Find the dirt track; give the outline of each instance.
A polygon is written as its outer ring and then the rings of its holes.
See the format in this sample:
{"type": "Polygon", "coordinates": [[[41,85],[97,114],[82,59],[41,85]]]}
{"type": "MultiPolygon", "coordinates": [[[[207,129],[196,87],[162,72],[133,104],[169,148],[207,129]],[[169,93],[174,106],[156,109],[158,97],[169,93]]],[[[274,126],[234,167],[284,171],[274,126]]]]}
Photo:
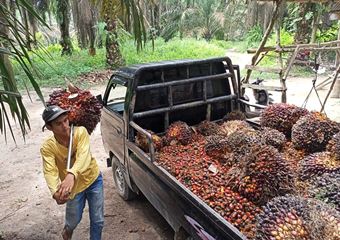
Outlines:
{"type": "MultiPolygon", "coordinates": [[[[0,159],[0,239],[61,239],[60,234],[63,227],[64,213],[64,206],[58,206],[51,197],[43,177],[41,160],[39,152],[41,141],[51,133],[47,131],[42,132],[41,128],[43,124],[41,117],[43,106],[36,95],[32,95],[33,103],[29,102],[27,96],[23,96],[30,116],[31,130],[26,137],[26,143],[21,139],[19,126],[13,126],[17,142],[17,146],[8,135],[7,146],[3,136],[0,136],[1,153],[0,159]]],[[[105,204],[105,223],[103,235],[103,239],[120,239],[124,240],[133,239],[173,239],[173,233],[171,228],[146,199],[140,198],[130,202],[123,201],[115,192],[111,169],[106,167],[106,154],[102,143],[99,125],[91,137],[91,150],[97,161],[104,176],[105,204]]],[[[86,208],[81,223],[74,234],[74,239],[78,240],[88,239],[89,226],[88,213],[86,208]]],[[[94,93],[102,93],[104,86],[90,90],[94,93]]],[[[50,93],[51,89],[43,89],[43,93],[50,93]]]]}

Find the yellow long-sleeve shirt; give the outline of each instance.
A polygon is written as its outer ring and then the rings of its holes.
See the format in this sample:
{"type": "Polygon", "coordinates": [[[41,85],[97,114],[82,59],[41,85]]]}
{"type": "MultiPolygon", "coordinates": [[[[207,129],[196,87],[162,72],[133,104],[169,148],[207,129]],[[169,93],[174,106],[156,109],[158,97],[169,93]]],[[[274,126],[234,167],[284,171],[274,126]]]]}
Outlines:
{"type": "Polygon", "coordinates": [[[73,144],[72,148],[71,169],[66,171],[68,148],[58,143],[54,136],[52,136],[45,140],[40,150],[43,162],[43,170],[45,179],[52,195],[57,191],[60,183],[65,177],[68,172],[72,173],[75,177],[75,183],[69,198],[73,199],[76,194],[83,191],[95,181],[99,174],[99,169],[96,160],[92,157],[90,149],[89,135],[85,127],[75,127],[74,132],[73,144]]]}

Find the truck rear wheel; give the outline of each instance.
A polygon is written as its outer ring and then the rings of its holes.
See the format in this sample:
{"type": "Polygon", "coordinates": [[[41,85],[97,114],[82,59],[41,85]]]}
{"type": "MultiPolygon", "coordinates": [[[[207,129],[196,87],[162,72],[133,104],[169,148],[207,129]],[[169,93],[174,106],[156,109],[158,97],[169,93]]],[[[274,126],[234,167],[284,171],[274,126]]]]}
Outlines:
{"type": "Polygon", "coordinates": [[[126,201],[134,199],[136,195],[137,194],[133,192],[128,185],[125,179],[123,171],[121,166],[119,165],[121,164],[114,163],[112,164],[113,176],[114,180],[117,191],[120,196],[126,201]]]}

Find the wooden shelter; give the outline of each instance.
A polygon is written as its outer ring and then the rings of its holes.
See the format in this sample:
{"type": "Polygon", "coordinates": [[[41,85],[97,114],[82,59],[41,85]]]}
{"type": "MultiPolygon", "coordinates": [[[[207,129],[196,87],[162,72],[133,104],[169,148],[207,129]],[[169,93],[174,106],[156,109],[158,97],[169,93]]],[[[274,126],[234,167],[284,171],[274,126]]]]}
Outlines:
{"type": "MultiPolygon", "coordinates": [[[[266,46],[267,41],[279,16],[279,11],[281,7],[285,2],[306,3],[314,2],[315,3],[326,3],[328,2],[333,3],[331,13],[340,15],[340,0],[327,1],[327,0],[318,1],[308,0],[274,0],[276,1],[268,0],[259,0],[256,2],[274,2],[275,6],[271,20],[259,46],[257,49],[249,49],[247,53],[253,54],[251,64],[246,66],[247,72],[246,77],[242,79],[241,88],[243,91],[247,88],[254,89],[262,89],[270,91],[277,91],[281,92],[281,102],[287,102],[286,91],[287,91],[286,80],[293,64],[298,61],[296,58],[298,54],[302,51],[318,52],[323,51],[336,51],[339,56],[340,52],[340,40],[317,44],[302,44],[285,46],[281,46],[280,35],[280,26],[276,27],[277,42],[276,46],[266,46]],[[280,86],[261,86],[249,83],[250,76],[253,71],[276,73],[279,74],[280,86]],[[270,54],[277,54],[279,65],[277,68],[260,67],[258,65],[265,56],[270,54]],[[291,54],[286,64],[283,63],[282,53],[291,52],[291,54]]],[[[335,72],[331,81],[331,85],[330,90],[322,105],[321,111],[323,111],[327,100],[333,88],[338,76],[340,70],[340,66],[338,61],[335,72]]]]}

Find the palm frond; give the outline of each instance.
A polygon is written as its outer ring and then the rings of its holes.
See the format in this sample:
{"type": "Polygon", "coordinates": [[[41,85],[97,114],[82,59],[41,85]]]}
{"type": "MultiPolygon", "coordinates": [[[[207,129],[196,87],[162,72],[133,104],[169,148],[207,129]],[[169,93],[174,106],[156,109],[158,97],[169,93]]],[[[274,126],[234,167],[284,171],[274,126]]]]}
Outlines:
{"type": "MultiPolygon", "coordinates": [[[[23,71],[24,71],[34,89],[44,104],[44,100],[41,91],[34,77],[34,73],[35,69],[30,56],[26,48],[25,41],[27,40],[22,37],[28,31],[17,16],[9,10],[5,2],[0,2],[0,16],[2,20],[2,26],[0,26],[0,75],[1,79],[0,86],[0,127],[1,133],[5,135],[5,139],[7,140],[6,128],[8,128],[14,141],[15,141],[15,136],[12,128],[10,116],[20,126],[21,132],[24,138],[27,131],[27,128],[30,129],[30,125],[27,111],[23,103],[22,98],[17,86],[17,79],[15,79],[11,60],[16,60],[23,71]]],[[[49,27],[36,12],[31,4],[28,0],[17,0],[15,3],[19,9],[26,11],[39,21],[43,25],[49,27]]]]}

